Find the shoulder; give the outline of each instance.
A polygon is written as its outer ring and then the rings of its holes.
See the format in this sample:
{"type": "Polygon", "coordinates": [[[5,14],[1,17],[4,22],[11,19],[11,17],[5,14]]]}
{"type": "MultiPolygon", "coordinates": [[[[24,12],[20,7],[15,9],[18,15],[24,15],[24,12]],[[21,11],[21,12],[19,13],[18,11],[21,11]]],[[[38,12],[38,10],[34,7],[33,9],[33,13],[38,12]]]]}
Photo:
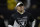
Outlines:
{"type": "Polygon", "coordinates": [[[26,15],[31,16],[32,14],[26,11],[25,10],[26,15]]]}
{"type": "Polygon", "coordinates": [[[17,12],[16,12],[12,14],[11,13],[11,17],[15,18],[17,16],[17,12]]]}

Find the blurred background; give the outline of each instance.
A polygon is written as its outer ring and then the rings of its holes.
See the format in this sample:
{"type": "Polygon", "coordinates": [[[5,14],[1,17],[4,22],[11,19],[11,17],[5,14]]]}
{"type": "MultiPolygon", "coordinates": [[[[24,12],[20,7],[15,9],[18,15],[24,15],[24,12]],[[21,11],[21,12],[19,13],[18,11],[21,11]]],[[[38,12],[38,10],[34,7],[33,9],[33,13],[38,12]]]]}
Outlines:
{"type": "Polygon", "coordinates": [[[36,21],[35,27],[40,27],[40,0],[0,0],[0,27],[4,26],[5,24],[4,25],[4,20],[8,20],[13,13],[15,13],[15,10],[14,10],[16,6],[16,4],[20,1],[22,1],[26,9],[25,10],[30,13],[35,17],[33,18],[37,20],[36,21]]]}

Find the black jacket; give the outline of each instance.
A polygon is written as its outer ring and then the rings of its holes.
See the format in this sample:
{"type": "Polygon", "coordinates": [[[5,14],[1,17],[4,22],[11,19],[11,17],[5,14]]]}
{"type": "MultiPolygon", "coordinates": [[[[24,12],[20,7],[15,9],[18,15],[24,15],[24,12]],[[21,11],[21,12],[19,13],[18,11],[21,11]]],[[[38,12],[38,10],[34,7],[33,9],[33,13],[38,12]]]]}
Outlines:
{"type": "Polygon", "coordinates": [[[25,22],[24,27],[26,23],[26,27],[29,27],[30,26],[29,22],[32,22],[34,19],[31,13],[29,13],[25,11],[24,14],[20,14],[17,12],[14,14],[12,14],[9,20],[9,24],[12,25],[13,25],[15,20],[16,20],[19,25],[22,25],[21,21],[22,22],[24,22],[24,24],[25,22]]]}
{"type": "Polygon", "coordinates": [[[0,27],[5,27],[4,20],[0,18],[0,27]]]}

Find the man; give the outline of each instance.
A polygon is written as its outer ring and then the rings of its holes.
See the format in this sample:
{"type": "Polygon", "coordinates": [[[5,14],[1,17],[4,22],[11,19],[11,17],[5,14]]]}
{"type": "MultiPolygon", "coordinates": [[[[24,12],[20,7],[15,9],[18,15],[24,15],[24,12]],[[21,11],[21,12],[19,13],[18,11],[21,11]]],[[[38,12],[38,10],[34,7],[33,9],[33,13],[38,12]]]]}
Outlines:
{"type": "Polygon", "coordinates": [[[32,13],[29,13],[24,10],[24,6],[22,2],[19,2],[16,6],[16,11],[14,15],[13,13],[9,20],[9,24],[8,27],[11,27],[9,26],[14,27],[31,27],[31,23],[34,19],[32,15],[30,14],[32,13]]]}
{"type": "Polygon", "coordinates": [[[5,27],[4,20],[4,16],[2,15],[0,15],[0,27],[5,27]]]}

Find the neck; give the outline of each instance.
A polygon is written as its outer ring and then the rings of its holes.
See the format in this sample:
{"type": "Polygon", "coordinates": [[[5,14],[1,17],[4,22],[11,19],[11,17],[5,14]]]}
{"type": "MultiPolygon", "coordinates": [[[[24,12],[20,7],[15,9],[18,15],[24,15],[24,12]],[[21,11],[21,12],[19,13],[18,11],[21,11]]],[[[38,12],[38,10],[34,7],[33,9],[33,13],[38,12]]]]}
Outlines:
{"type": "Polygon", "coordinates": [[[18,12],[21,14],[25,13],[24,12],[24,9],[23,11],[19,11],[17,9],[17,13],[18,12]]]}

